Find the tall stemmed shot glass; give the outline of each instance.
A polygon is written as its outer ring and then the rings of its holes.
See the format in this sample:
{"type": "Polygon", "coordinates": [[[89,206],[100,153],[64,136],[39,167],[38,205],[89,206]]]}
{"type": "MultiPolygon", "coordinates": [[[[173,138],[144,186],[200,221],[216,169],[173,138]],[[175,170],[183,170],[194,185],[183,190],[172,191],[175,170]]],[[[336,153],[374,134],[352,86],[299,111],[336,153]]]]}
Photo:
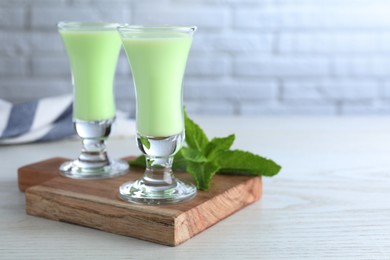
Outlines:
{"type": "Polygon", "coordinates": [[[115,119],[115,106],[113,88],[113,84],[116,66],[121,46],[121,41],[117,29],[120,24],[112,23],[91,23],[69,22],[59,22],[58,29],[64,43],[70,62],[72,77],[74,98],[73,111],[73,119],[74,127],[77,133],[82,140],[82,150],[77,160],[66,162],[60,166],[60,172],[64,175],[68,177],[80,179],[89,179],[108,178],[124,174],[128,168],[128,164],[124,161],[118,160],[110,160],[107,155],[105,141],[108,137],[110,133],[112,125],[115,119]]]}
{"type": "Polygon", "coordinates": [[[136,93],[136,109],[137,143],[139,148],[146,156],[146,170],[143,177],[133,182],[124,183],[119,190],[120,197],[124,200],[137,203],[154,205],[174,203],[189,199],[196,195],[196,188],[193,184],[184,182],[176,178],[172,172],[173,155],[181,148],[184,138],[183,90],[182,83],[188,56],[196,27],[154,27],[132,26],[122,26],[118,28],[132,71],[136,93]]]}

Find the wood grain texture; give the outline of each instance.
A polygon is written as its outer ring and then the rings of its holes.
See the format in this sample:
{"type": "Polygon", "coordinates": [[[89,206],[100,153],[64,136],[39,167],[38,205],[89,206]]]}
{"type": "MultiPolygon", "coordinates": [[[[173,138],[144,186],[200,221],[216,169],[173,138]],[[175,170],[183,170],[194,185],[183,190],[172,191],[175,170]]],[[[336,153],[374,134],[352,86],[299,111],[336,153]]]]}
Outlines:
{"type": "MultiPolygon", "coordinates": [[[[196,197],[192,200],[172,205],[156,206],[144,206],[121,201],[118,196],[118,188],[124,182],[137,179],[144,173],[140,169],[131,169],[128,174],[114,179],[96,180],[76,180],[63,177],[58,175],[58,166],[66,159],[62,158],[55,158],[19,168],[19,177],[20,187],[25,188],[29,186],[26,190],[26,210],[28,214],[89,227],[113,233],[137,238],[165,245],[175,246],[180,244],[242,208],[261,198],[262,182],[260,177],[215,175],[210,191],[199,191],[196,197]],[[38,183],[46,178],[48,180],[38,183]]],[[[178,178],[188,181],[192,181],[192,177],[188,174],[182,173],[176,173],[178,178]]]]}
{"type": "Polygon", "coordinates": [[[47,160],[23,166],[18,169],[18,186],[20,191],[24,192],[28,188],[40,184],[53,178],[58,177],[59,174],[58,167],[59,164],[67,160],[64,158],[56,157],[47,160]]]}
{"type": "MultiPolygon", "coordinates": [[[[66,161],[70,159],[59,157],[55,157],[49,159],[30,164],[18,168],[18,186],[20,191],[24,192],[27,188],[41,184],[51,179],[59,176],[59,165],[66,161]]],[[[134,159],[134,156],[129,156],[122,158],[123,160],[127,160],[134,159]]]]}

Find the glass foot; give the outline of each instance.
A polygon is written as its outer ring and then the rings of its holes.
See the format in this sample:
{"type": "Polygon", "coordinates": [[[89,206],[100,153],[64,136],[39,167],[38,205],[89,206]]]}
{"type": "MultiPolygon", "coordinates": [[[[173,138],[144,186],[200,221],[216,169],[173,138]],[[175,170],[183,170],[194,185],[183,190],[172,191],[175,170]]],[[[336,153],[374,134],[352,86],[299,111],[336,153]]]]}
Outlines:
{"type": "Polygon", "coordinates": [[[191,199],[196,195],[197,191],[196,187],[193,184],[184,182],[175,178],[171,185],[165,185],[161,186],[156,183],[152,188],[149,182],[146,178],[142,178],[133,182],[128,182],[121,185],[119,189],[119,195],[121,199],[131,202],[139,204],[148,205],[156,205],[171,204],[180,202],[191,199]]]}
{"type": "Polygon", "coordinates": [[[71,178],[78,179],[102,179],[115,177],[120,176],[125,174],[129,168],[128,163],[122,160],[109,160],[109,164],[98,167],[90,167],[92,168],[85,167],[85,163],[82,168],[78,159],[73,161],[69,161],[64,163],[60,166],[60,171],[61,175],[71,178]]]}

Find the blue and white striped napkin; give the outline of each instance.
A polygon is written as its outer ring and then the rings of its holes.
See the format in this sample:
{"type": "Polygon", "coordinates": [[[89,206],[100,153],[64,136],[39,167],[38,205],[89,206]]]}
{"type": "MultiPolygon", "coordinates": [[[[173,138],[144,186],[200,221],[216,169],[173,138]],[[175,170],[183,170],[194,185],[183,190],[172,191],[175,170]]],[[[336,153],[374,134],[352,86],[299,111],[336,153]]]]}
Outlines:
{"type": "MultiPolygon", "coordinates": [[[[51,97],[29,102],[18,104],[14,104],[0,99],[0,144],[13,144],[35,142],[50,141],[57,140],[75,135],[72,120],[72,95],[62,95],[64,96],[51,97]]],[[[134,135],[135,129],[135,125],[134,120],[128,119],[122,112],[118,112],[113,132],[110,136],[116,136],[125,137],[134,135]]]]}

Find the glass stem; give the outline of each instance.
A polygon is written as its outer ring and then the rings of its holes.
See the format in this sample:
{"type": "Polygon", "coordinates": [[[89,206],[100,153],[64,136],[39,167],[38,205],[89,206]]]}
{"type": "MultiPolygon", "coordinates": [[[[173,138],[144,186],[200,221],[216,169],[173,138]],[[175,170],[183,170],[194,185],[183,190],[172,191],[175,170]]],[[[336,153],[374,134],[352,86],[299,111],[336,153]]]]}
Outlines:
{"type": "Polygon", "coordinates": [[[94,168],[101,167],[107,165],[109,165],[109,160],[107,155],[106,148],[105,140],[103,139],[95,138],[97,139],[82,139],[82,148],[81,153],[78,158],[79,162],[85,163],[85,167],[90,168],[94,168]]]}
{"type": "Polygon", "coordinates": [[[174,185],[174,180],[172,170],[173,156],[163,157],[159,157],[146,155],[146,169],[144,177],[144,181],[148,184],[155,186],[169,186],[174,185]]]}

